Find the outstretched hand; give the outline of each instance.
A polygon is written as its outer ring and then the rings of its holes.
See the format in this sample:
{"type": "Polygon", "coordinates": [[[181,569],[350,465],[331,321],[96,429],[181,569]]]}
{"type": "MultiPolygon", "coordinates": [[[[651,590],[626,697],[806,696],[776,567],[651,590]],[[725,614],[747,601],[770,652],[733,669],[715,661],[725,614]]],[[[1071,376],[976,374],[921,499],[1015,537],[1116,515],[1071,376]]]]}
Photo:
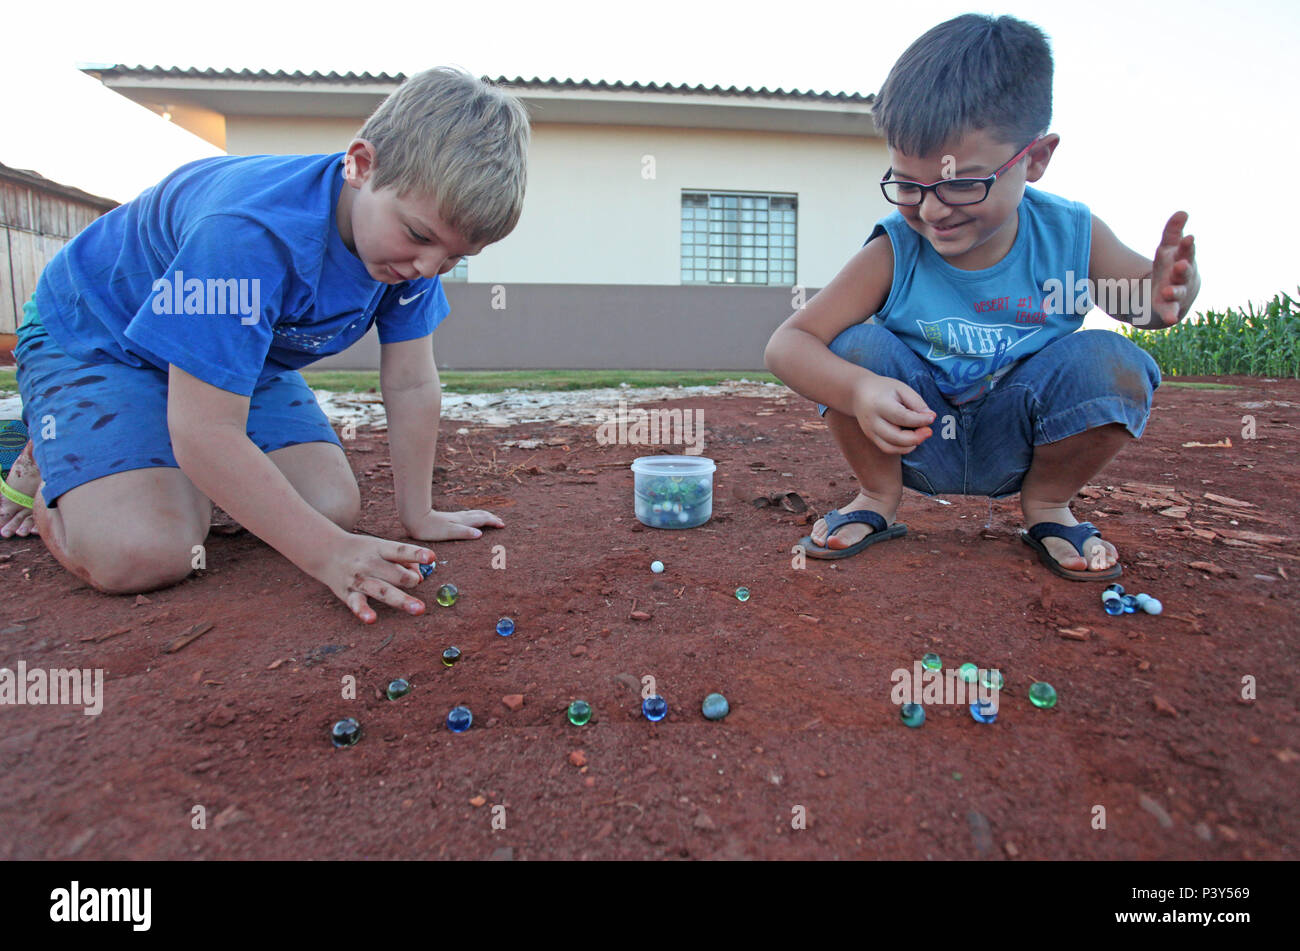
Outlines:
{"type": "Polygon", "coordinates": [[[1183,229],[1189,216],[1180,210],[1169,219],[1154,258],[1152,274],[1151,310],[1165,328],[1180,322],[1189,311],[1190,306],[1199,289],[1199,277],[1194,258],[1194,239],[1192,235],[1183,236],[1183,229]]]}

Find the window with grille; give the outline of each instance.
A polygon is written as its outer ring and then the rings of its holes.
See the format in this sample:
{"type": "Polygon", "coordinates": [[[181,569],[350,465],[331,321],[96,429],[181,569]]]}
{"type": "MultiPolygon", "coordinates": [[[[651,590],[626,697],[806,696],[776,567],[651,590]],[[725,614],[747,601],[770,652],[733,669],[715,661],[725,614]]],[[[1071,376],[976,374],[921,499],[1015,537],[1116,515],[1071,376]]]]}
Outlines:
{"type": "Polygon", "coordinates": [[[795,285],[796,279],[797,196],[784,194],[684,191],[682,195],[681,239],[682,243],[681,283],[711,284],[795,285]]]}
{"type": "Polygon", "coordinates": [[[467,282],[468,278],[468,258],[462,258],[451,271],[441,275],[441,282],[467,282]]]}

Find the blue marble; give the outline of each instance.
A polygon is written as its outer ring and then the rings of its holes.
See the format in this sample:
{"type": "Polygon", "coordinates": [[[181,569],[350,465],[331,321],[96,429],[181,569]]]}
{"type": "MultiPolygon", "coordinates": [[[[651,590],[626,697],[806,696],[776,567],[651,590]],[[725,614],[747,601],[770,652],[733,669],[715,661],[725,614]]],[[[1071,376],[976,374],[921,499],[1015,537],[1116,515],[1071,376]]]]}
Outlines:
{"type": "Polygon", "coordinates": [[[925,711],[923,705],[912,703],[901,705],[900,712],[900,716],[904,724],[909,727],[914,728],[919,727],[924,724],[926,717],[925,711]]]}
{"type": "Polygon", "coordinates": [[[644,716],[652,722],[657,722],[663,719],[666,715],[668,707],[666,702],[661,696],[655,695],[644,699],[642,706],[642,711],[644,716]]]}
{"type": "Polygon", "coordinates": [[[650,567],[652,572],[658,574],[664,572],[664,564],[660,561],[657,560],[652,562],[650,567]]]}
{"type": "Polygon", "coordinates": [[[1103,601],[1104,609],[1108,615],[1117,616],[1126,613],[1123,604],[1122,598],[1118,597],[1111,597],[1103,601]]]}
{"type": "Polygon", "coordinates": [[[711,720],[720,720],[729,714],[729,703],[721,693],[710,693],[704,700],[702,706],[702,712],[705,718],[711,720]]]}
{"type": "Polygon", "coordinates": [[[1154,598],[1148,597],[1142,604],[1142,610],[1151,615],[1157,615],[1161,614],[1163,610],[1163,606],[1161,602],[1154,598]]]}
{"type": "Polygon", "coordinates": [[[419,564],[418,569],[422,577],[426,579],[433,574],[436,568],[435,564],[432,563],[428,564],[419,564]]]}
{"type": "Polygon", "coordinates": [[[1122,612],[1126,614],[1135,613],[1138,609],[1136,597],[1131,595],[1123,595],[1121,598],[1122,612]]]}
{"type": "Polygon", "coordinates": [[[998,714],[996,708],[991,704],[986,705],[977,702],[970,705],[970,713],[975,720],[980,723],[992,723],[996,721],[998,714]]]}
{"type": "Polygon", "coordinates": [[[410,692],[411,686],[407,680],[398,678],[389,683],[386,692],[388,700],[396,700],[404,696],[410,692]]]}
{"type": "Polygon", "coordinates": [[[443,651],[442,657],[442,662],[447,667],[452,667],[462,657],[462,652],[458,647],[452,646],[443,651]]]}
{"type": "Polygon", "coordinates": [[[923,668],[930,670],[939,670],[942,666],[942,662],[940,656],[935,653],[931,652],[925,654],[921,660],[923,668]]]}
{"type": "Polygon", "coordinates": [[[354,745],[359,741],[361,733],[359,721],[349,717],[334,723],[331,732],[332,743],[337,747],[345,747],[354,745]]]}
{"type": "Polygon", "coordinates": [[[1117,583],[1112,584],[1107,586],[1103,594],[1103,598],[1106,592],[1111,592],[1122,597],[1125,593],[1125,590],[1123,586],[1117,583]]]}
{"type": "Polygon", "coordinates": [[[735,596],[739,601],[744,602],[748,601],[750,597],[750,590],[746,587],[742,586],[737,588],[735,592],[735,596]]]}
{"type": "Polygon", "coordinates": [[[471,711],[466,706],[456,706],[449,713],[446,721],[448,729],[455,733],[462,733],[469,729],[473,719],[471,711]]]}
{"type": "Polygon", "coordinates": [[[515,622],[510,617],[501,617],[496,625],[496,632],[502,636],[508,636],[512,635],[515,629],[515,622]]]}

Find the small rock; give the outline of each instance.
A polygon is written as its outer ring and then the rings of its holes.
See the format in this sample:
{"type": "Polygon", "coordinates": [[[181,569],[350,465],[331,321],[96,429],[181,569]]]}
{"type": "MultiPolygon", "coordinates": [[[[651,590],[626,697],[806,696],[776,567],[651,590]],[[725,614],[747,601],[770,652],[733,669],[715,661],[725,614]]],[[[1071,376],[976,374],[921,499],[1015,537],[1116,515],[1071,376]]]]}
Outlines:
{"type": "Polygon", "coordinates": [[[982,855],[987,855],[992,849],[993,844],[991,828],[987,818],[977,811],[968,812],[968,822],[977,851],[982,855]]]}
{"type": "Polygon", "coordinates": [[[153,601],[142,594],[138,594],[133,604],[137,606],[142,605],[151,604],[153,601]]]}
{"type": "Polygon", "coordinates": [[[1019,848],[1011,841],[1004,842],[1004,849],[1008,857],[1013,858],[1017,857],[1019,854],[1019,848]]]}
{"type": "Polygon", "coordinates": [[[829,774],[826,770],[822,769],[818,769],[815,774],[820,778],[828,778],[829,774]]]}
{"type": "Polygon", "coordinates": [[[571,651],[571,656],[578,657],[587,653],[587,648],[583,645],[576,645],[571,651]]]}
{"type": "Polygon", "coordinates": [[[1173,827],[1173,820],[1162,806],[1153,799],[1145,794],[1140,794],[1139,799],[1139,804],[1141,808],[1156,818],[1160,826],[1167,829],[1173,827]]]}
{"type": "Polygon", "coordinates": [[[1208,842],[1213,840],[1213,833],[1208,824],[1201,822],[1194,825],[1194,831],[1197,836],[1203,840],[1208,842]]]}
{"type": "Polygon", "coordinates": [[[1152,698],[1156,709],[1159,713],[1175,717],[1179,715],[1176,709],[1165,699],[1157,695],[1152,698]]]}
{"type": "Polygon", "coordinates": [[[568,753],[568,759],[571,764],[576,767],[581,767],[585,766],[587,762],[585,754],[582,750],[576,750],[568,753]]]}
{"type": "Polygon", "coordinates": [[[251,819],[251,816],[239,809],[236,805],[232,804],[216,816],[213,821],[213,824],[216,829],[221,829],[234,824],[251,819]]]}
{"type": "Polygon", "coordinates": [[[1239,837],[1238,833],[1233,828],[1221,824],[1217,826],[1219,833],[1226,841],[1233,842],[1238,841],[1239,837]]]}
{"type": "Polygon", "coordinates": [[[809,615],[805,614],[799,614],[798,617],[803,620],[809,623],[815,624],[819,623],[820,619],[814,616],[809,615]]]}
{"type": "Polygon", "coordinates": [[[511,694],[503,697],[502,701],[505,706],[512,711],[517,711],[524,705],[524,696],[521,694],[511,694]]]}
{"type": "Polygon", "coordinates": [[[1187,563],[1188,567],[1208,573],[1217,576],[1225,573],[1225,569],[1213,563],[1197,561],[1187,563]]]}
{"type": "Polygon", "coordinates": [[[224,727],[229,725],[237,719],[237,714],[231,705],[221,705],[214,709],[205,719],[205,723],[210,726],[217,727],[224,727]]]}
{"type": "Polygon", "coordinates": [[[700,812],[696,817],[693,823],[694,827],[701,830],[710,831],[716,828],[715,824],[707,814],[700,812]]]}
{"type": "Polygon", "coordinates": [[[616,682],[621,684],[636,693],[640,692],[641,685],[637,679],[628,673],[620,673],[611,678],[616,682]]]}
{"type": "Polygon", "coordinates": [[[646,621],[651,619],[651,615],[645,611],[637,610],[630,613],[630,618],[634,620],[646,621]]]}
{"type": "Polygon", "coordinates": [[[1279,760],[1284,763],[1289,763],[1293,762],[1300,757],[1295,751],[1288,748],[1276,751],[1272,754],[1279,760]]]}
{"type": "Polygon", "coordinates": [[[486,804],[486,798],[480,794],[473,797],[469,800],[469,804],[477,808],[481,807],[486,804]]]}

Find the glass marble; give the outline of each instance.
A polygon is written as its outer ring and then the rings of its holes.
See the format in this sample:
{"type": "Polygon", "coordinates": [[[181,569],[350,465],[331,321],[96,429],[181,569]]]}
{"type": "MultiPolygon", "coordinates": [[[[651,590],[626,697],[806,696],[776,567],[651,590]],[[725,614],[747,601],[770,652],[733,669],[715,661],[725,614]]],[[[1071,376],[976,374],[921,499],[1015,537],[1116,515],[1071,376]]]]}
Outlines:
{"type": "Polygon", "coordinates": [[[496,625],[496,632],[502,636],[508,636],[512,635],[515,629],[515,622],[509,617],[501,617],[496,625]]]}
{"type": "Polygon", "coordinates": [[[993,669],[991,670],[985,670],[980,677],[980,682],[986,689],[999,690],[1004,686],[1005,681],[1003,676],[999,670],[993,669]]]}
{"type": "Polygon", "coordinates": [[[664,572],[664,564],[660,561],[657,560],[652,562],[650,567],[652,572],[658,574],[664,572]]]}
{"type": "Polygon", "coordinates": [[[442,657],[442,661],[445,667],[452,667],[460,659],[462,652],[458,647],[452,646],[443,651],[442,657]]]}
{"type": "Polygon", "coordinates": [[[1114,583],[1107,586],[1103,592],[1103,596],[1107,593],[1113,593],[1119,596],[1123,596],[1125,593],[1125,588],[1120,584],[1114,583]]]}
{"type": "Polygon", "coordinates": [[[662,697],[655,695],[644,699],[642,706],[642,711],[644,716],[652,722],[657,722],[661,720],[666,716],[667,710],[667,703],[662,697]]]}
{"type": "Polygon", "coordinates": [[[968,662],[961,665],[959,669],[959,674],[962,680],[967,683],[975,683],[978,678],[978,668],[974,663],[968,662]]]}
{"type": "Polygon", "coordinates": [[[1111,597],[1103,601],[1104,610],[1108,615],[1117,616],[1126,613],[1123,604],[1122,598],[1118,597],[1111,597]]]}
{"type": "Polygon", "coordinates": [[[980,723],[992,723],[996,721],[998,715],[996,710],[993,705],[976,702],[970,705],[970,713],[975,720],[980,723]]]}
{"type": "Polygon", "coordinates": [[[436,600],[441,606],[450,607],[458,600],[459,594],[458,588],[453,584],[448,583],[440,586],[437,591],[436,596],[436,600]]]}
{"type": "Polygon", "coordinates": [[[337,747],[344,747],[354,745],[359,741],[361,732],[359,722],[354,718],[346,718],[335,723],[332,728],[331,733],[332,742],[337,747]]]}
{"type": "Polygon", "coordinates": [[[729,714],[729,703],[721,693],[710,693],[704,700],[702,706],[702,712],[705,718],[711,720],[720,720],[729,714]]]}
{"type": "Polygon", "coordinates": [[[1028,695],[1031,703],[1040,708],[1051,708],[1057,703],[1057,693],[1051,685],[1045,682],[1035,682],[1029,688],[1028,695]]]}
{"type": "Polygon", "coordinates": [[[900,714],[903,723],[910,728],[920,727],[925,722],[926,716],[924,708],[919,704],[909,703],[901,705],[900,714]]]}
{"type": "Polygon", "coordinates": [[[942,662],[940,656],[935,653],[931,652],[925,654],[922,659],[922,664],[925,669],[930,670],[939,670],[942,666],[942,662]]]}
{"type": "Polygon", "coordinates": [[[1137,602],[1135,597],[1131,595],[1124,595],[1120,598],[1123,613],[1129,614],[1137,612],[1137,602]]]}
{"type": "Polygon", "coordinates": [[[735,596],[739,601],[744,602],[748,601],[750,597],[750,592],[748,588],[743,586],[737,588],[735,592],[735,596]]]}
{"type": "Polygon", "coordinates": [[[680,528],[702,524],[710,518],[712,509],[712,477],[663,476],[655,477],[638,475],[635,480],[634,505],[636,517],[646,525],[661,528],[680,528]]]}
{"type": "Polygon", "coordinates": [[[1157,599],[1148,597],[1146,601],[1142,603],[1142,610],[1147,613],[1153,615],[1158,615],[1162,613],[1163,607],[1162,603],[1157,599]]]}
{"type": "Polygon", "coordinates": [[[574,700],[569,706],[567,710],[567,715],[569,720],[573,725],[582,726],[586,724],[590,719],[592,712],[590,704],[583,700],[574,700]]]}
{"type": "Polygon", "coordinates": [[[462,733],[469,729],[472,724],[473,717],[470,709],[464,706],[456,706],[449,713],[446,721],[448,729],[455,733],[462,733]]]}
{"type": "Polygon", "coordinates": [[[395,700],[404,696],[410,692],[411,686],[407,680],[398,678],[388,684],[386,692],[388,700],[395,700]]]}
{"type": "Polygon", "coordinates": [[[433,574],[436,568],[435,564],[432,563],[428,564],[419,564],[418,569],[422,577],[426,579],[433,574]]]}

